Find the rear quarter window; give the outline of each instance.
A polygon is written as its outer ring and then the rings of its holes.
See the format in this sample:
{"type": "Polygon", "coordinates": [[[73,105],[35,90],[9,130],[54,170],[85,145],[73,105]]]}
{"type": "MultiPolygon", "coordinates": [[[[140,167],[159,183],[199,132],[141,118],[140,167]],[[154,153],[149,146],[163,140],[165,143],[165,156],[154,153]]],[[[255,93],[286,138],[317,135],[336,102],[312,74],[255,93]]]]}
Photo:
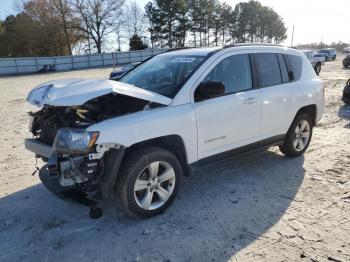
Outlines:
{"type": "Polygon", "coordinates": [[[281,84],[281,75],[279,63],[277,56],[275,53],[258,53],[254,55],[254,57],[258,72],[259,72],[260,84],[261,87],[265,87],[277,85],[281,84]]]}
{"type": "Polygon", "coordinates": [[[288,60],[289,64],[289,69],[292,73],[292,77],[291,81],[297,81],[301,78],[302,68],[302,59],[300,56],[294,55],[287,55],[288,60]]]}

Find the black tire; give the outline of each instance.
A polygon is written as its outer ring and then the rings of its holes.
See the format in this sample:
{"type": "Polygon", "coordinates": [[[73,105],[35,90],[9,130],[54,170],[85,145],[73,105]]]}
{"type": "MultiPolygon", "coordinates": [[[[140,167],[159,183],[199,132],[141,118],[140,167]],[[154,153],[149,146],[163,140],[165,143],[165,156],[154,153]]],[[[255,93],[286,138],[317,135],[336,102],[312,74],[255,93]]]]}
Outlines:
{"type": "Polygon", "coordinates": [[[283,154],[289,157],[297,157],[302,155],[307,149],[310,143],[312,136],[313,126],[313,122],[311,116],[305,113],[299,113],[295,118],[288,131],[284,142],[279,148],[283,154]],[[306,144],[302,150],[298,150],[294,145],[295,137],[295,131],[298,125],[305,120],[309,125],[309,135],[308,140],[306,144]]]}
{"type": "Polygon", "coordinates": [[[345,104],[350,105],[350,98],[344,98],[342,99],[345,104]]]}
{"type": "Polygon", "coordinates": [[[321,71],[321,65],[322,64],[318,63],[314,66],[316,67],[314,68],[317,75],[319,75],[321,71]]]}
{"type": "Polygon", "coordinates": [[[347,82],[345,87],[344,87],[342,100],[345,104],[350,105],[350,78],[347,82]]]}
{"type": "Polygon", "coordinates": [[[42,183],[46,188],[49,191],[56,196],[61,199],[66,199],[65,195],[70,189],[65,188],[60,185],[58,176],[52,177],[50,177],[48,173],[47,165],[46,165],[42,167],[39,172],[39,177],[42,183]]]}
{"type": "MultiPolygon", "coordinates": [[[[117,180],[116,189],[116,193],[120,204],[126,213],[128,215],[132,217],[151,217],[161,213],[173,202],[178,191],[182,176],[183,176],[183,169],[177,157],[169,151],[159,147],[149,146],[142,149],[129,153],[124,161],[117,180]],[[159,207],[151,210],[147,210],[140,207],[135,198],[134,188],[136,181],[141,174],[149,171],[145,171],[148,165],[156,161],[166,162],[173,168],[175,175],[175,185],[170,196],[167,201],[159,207]]],[[[150,190],[149,188],[144,190],[150,190]]]]}

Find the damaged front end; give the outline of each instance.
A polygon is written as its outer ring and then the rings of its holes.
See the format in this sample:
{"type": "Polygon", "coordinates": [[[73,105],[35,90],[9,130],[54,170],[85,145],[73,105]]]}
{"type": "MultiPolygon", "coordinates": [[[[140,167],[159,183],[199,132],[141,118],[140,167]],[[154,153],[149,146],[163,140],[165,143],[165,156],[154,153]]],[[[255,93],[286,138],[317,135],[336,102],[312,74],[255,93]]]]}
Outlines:
{"type": "Polygon", "coordinates": [[[124,153],[124,147],[115,143],[100,144],[96,143],[100,132],[90,132],[86,131],[89,126],[109,118],[115,117],[143,109],[147,105],[146,101],[129,101],[129,109],[123,108],[120,103],[122,99],[133,99],[121,96],[117,98],[117,96],[114,97],[114,104],[119,104],[119,106],[113,105],[117,109],[108,108],[113,104],[105,101],[112,99],[113,95],[108,95],[90,101],[82,106],[65,107],[45,106],[40,110],[34,113],[30,113],[31,120],[30,129],[34,138],[24,140],[27,149],[35,153],[37,158],[41,158],[46,164],[41,171],[50,179],[57,179],[63,191],[74,188],[84,193],[92,199],[110,198],[112,193],[113,188],[109,185],[115,184],[115,178],[106,176],[105,168],[109,154],[113,154],[115,158],[122,157],[124,153]]]}
{"type": "Polygon", "coordinates": [[[32,104],[42,108],[38,111],[29,113],[31,118],[30,127],[33,138],[25,140],[25,147],[39,158],[43,159],[46,164],[41,170],[39,175],[43,183],[51,190],[49,183],[56,181],[61,190],[75,189],[84,194],[91,199],[108,199],[112,198],[117,175],[125,150],[123,146],[115,142],[105,143],[98,143],[99,131],[88,132],[87,129],[93,125],[108,119],[114,118],[167,105],[171,100],[160,95],[118,82],[97,82],[93,80],[94,85],[84,80],[84,86],[80,85],[75,81],[69,81],[65,86],[61,81],[56,84],[42,85],[32,90],[27,99],[32,104]],[[94,94],[96,97],[91,98],[94,94]]]}

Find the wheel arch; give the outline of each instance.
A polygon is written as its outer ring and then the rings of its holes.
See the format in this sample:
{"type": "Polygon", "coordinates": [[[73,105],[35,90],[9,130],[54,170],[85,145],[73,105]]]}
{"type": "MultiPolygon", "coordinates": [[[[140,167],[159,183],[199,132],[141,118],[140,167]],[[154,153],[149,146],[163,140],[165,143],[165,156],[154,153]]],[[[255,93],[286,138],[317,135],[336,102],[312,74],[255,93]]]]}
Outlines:
{"type": "Polygon", "coordinates": [[[168,135],[166,136],[165,136],[154,138],[133,144],[126,149],[126,155],[124,156],[124,160],[127,156],[127,155],[134,151],[144,147],[147,146],[155,146],[163,148],[169,151],[175,155],[179,161],[183,169],[185,177],[190,175],[190,171],[187,159],[187,155],[185,145],[183,139],[178,135],[168,135]]]}
{"type": "Polygon", "coordinates": [[[303,106],[303,107],[299,109],[294,118],[294,120],[296,116],[301,113],[305,113],[311,116],[313,125],[314,127],[316,124],[317,108],[316,104],[310,104],[312,105],[303,106]]]}

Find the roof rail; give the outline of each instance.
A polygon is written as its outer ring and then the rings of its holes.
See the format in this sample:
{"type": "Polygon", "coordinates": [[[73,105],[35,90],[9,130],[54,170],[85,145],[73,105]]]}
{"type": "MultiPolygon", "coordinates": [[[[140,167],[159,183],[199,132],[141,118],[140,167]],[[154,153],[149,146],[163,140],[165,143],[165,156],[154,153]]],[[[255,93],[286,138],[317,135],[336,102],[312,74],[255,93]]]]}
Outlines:
{"type": "Polygon", "coordinates": [[[165,53],[175,51],[187,49],[194,48],[192,47],[175,47],[177,48],[173,48],[169,49],[163,53],[165,53]]]}
{"type": "Polygon", "coordinates": [[[286,47],[286,46],[278,44],[268,43],[237,43],[233,44],[224,46],[224,48],[238,47],[245,46],[273,46],[282,47],[286,47]]]}

